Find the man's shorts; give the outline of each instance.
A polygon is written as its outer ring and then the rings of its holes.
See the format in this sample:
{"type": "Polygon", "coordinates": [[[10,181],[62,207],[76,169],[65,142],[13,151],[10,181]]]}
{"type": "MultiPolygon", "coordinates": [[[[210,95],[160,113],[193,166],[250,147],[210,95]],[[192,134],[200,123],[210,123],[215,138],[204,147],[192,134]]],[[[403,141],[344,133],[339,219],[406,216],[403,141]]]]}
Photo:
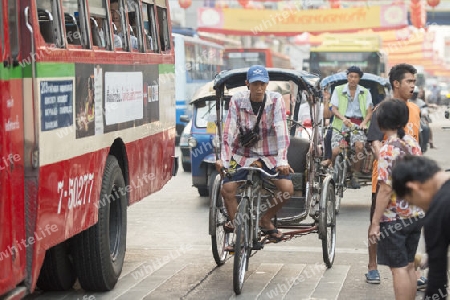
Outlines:
{"type": "Polygon", "coordinates": [[[406,267],[410,263],[414,262],[416,252],[421,233],[421,229],[423,225],[423,216],[419,217],[414,217],[407,219],[401,219],[389,222],[380,222],[380,238],[377,242],[377,264],[384,265],[394,268],[406,267]]]}
{"type": "MultiPolygon", "coordinates": [[[[354,131],[356,132],[352,132],[350,141],[351,143],[350,147],[354,147],[354,143],[357,142],[361,142],[365,143],[367,141],[367,137],[366,136],[363,132],[359,131],[354,131]]],[[[343,139],[342,135],[337,132],[335,131],[337,130],[333,130],[332,137],[331,141],[332,149],[339,147],[339,142],[343,139]]],[[[343,130],[346,129],[345,124],[343,127],[343,130]]]]}
{"type": "MultiPolygon", "coordinates": [[[[230,179],[226,176],[224,176],[223,181],[224,184],[231,181],[244,181],[248,178],[247,177],[249,171],[240,169],[241,166],[238,163],[235,169],[237,170],[233,174],[230,179]]],[[[275,174],[276,172],[276,168],[270,169],[268,168],[262,160],[258,160],[262,163],[262,169],[268,173],[271,174],[275,174]]],[[[286,179],[291,180],[291,176],[290,174],[288,175],[279,175],[275,177],[270,179],[276,180],[281,179],[286,179]]],[[[262,176],[264,177],[264,173],[262,176]]]]}

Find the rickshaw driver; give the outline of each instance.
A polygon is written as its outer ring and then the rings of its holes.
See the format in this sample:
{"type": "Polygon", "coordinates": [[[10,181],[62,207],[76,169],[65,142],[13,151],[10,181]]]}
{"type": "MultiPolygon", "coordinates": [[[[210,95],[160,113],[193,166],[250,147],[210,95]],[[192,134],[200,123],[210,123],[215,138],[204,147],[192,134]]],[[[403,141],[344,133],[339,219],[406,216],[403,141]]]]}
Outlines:
{"type": "Polygon", "coordinates": [[[277,242],[283,240],[283,233],[277,230],[271,220],[282,206],[293,194],[294,190],[290,175],[293,171],[287,161],[287,152],[290,141],[284,101],[280,93],[266,90],[269,80],[268,72],[263,66],[255,65],[248,69],[246,84],[249,90],[234,94],[230,101],[223,132],[223,145],[221,155],[221,159],[216,161],[216,168],[220,174],[224,167],[228,168],[231,178],[224,176],[221,194],[225,201],[225,205],[230,219],[224,226],[225,231],[232,232],[235,228],[234,223],[237,206],[236,193],[241,181],[245,181],[248,170],[238,170],[240,166],[246,167],[255,165],[272,174],[279,173],[277,177],[272,181],[278,190],[279,199],[272,199],[275,203],[265,212],[260,221],[261,230],[269,236],[271,240],[277,242]],[[257,122],[257,115],[262,108],[261,119],[256,131],[259,135],[258,141],[252,145],[246,147],[241,144],[241,130],[252,130],[257,122]]]}
{"type": "MultiPolygon", "coordinates": [[[[358,85],[363,73],[358,66],[352,66],[346,70],[348,83],[336,87],[331,97],[332,111],[335,116],[332,125],[335,129],[342,130],[350,127],[354,124],[358,125],[362,129],[367,129],[372,115],[372,97],[370,92],[365,87],[358,85]]],[[[351,135],[351,145],[355,145],[356,159],[360,157],[363,151],[365,143],[367,139],[365,135],[361,133],[351,135]]],[[[332,138],[332,160],[333,164],[340,151],[339,143],[344,138],[339,134],[333,131],[332,138]]],[[[358,177],[359,177],[361,168],[361,160],[357,159],[353,166],[353,175],[351,181],[351,187],[355,189],[360,188],[358,177]]]]}

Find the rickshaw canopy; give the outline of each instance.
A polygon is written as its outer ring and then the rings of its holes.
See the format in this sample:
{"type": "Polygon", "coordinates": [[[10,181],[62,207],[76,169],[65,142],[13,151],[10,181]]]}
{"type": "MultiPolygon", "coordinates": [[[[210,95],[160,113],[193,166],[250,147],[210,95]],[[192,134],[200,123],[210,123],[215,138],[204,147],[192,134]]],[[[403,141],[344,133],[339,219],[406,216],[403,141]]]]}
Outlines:
{"type": "MultiPolygon", "coordinates": [[[[207,100],[211,101],[216,99],[216,92],[214,88],[214,81],[212,81],[207,83],[201,87],[196,91],[189,104],[193,105],[202,101],[206,101],[207,100]]],[[[267,90],[279,92],[281,94],[289,94],[290,90],[289,83],[282,81],[270,81],[267,90]]],[[[247,88],[244,84],[230,89],[226,88],[224,90],[224,98],[227,99],[231,98],[234,94],[238,92],[247,90],[247,88]]]]}
{"type": "MultiPolygon", "coordinates": [[[[196,91],[189,104],[191,104],[192,105],[201,101],[210,100],[215,100],[216,96],[216,92],[214,89],[214,81],[210,81],[201,87],[196,91]]],[[[241,86],[230,90],[225,88],[224,92],[224,97],[227,98],[231,98],[234,93],[241,91],[247,90],[247,86],[241,86]]]]}
{"type": "MultiPolygon", "coordinates": [[[[382,100],[386,98],[391,90],[391,85],[387,79],[370,73],[364,73],[359,82],[359,85],[363,86],[369,90],[372,96],[372,102],[374,106],[378,105],[382,100]]],[[[320,86],[322,89],[331,86],[331,92],[333,92],[335,87],[347,83],[347,76],[346,72],[340,72],[326,77],[320,82],[320,86]]]]}
{"type": "MultiPolygon", "coordinates": [[[[303,71],[287,69],[273,68],[267,68],[269,76],[270,81],[291,81],[298,85],[299,89],[308,90],[315,94],[318,90],[318,83],[320,78],[317,76],[303,71]]],[[[216,77],[214,81],[214,89],[218,90],[217,89],[225,84],[225,88],[230,89],[240,86],[244,85],[247,75],[248,68],[242,68],[240,69],[226,70],[219,73],[216,77]]]]}
{"type": "MultiPolygon", "coordinates": [[[[368,87],[365,85],[370,85],[374,83],[377,83],[382,86],[388,89],[389,90],[391,90],[391,86],[388,80],[385,78],[375,75],[371,73],[364,73],[361,79],[359,84],[363,86],[368,87]]],[[[347,76],[346,72],[341,72],[329,76],[322,79],[320,83],[320,88],[324,88],[329,85],[338,85],[343,84],[347,82],[347,76]]]]}

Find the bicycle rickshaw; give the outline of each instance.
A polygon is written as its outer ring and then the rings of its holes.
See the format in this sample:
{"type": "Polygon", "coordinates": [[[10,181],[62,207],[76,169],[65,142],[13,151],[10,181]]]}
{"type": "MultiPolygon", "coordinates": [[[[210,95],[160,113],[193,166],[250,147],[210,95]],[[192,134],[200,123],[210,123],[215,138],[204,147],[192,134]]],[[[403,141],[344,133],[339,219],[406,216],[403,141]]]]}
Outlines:
{"type": "MultiPolygon", "coordinates": [[[[322,159],[319,141],[319,126],[314,121],[319,120],[320,92],[318,85],[318,77],[302,71],[268,68],[269,77],[271,81],[290,81],[298,86],[298,92],[306,92],[310,106],[312,125],[313,131],[309,140],[292,136],[288,152],[288,160],[295,173],[291,175],[294,186],[294,194],[279,212],[274,223],[278,229],[288,229],[283,233],[287,240],[311,233],[317,233],[322,242],[323,260],[328,268],[332,266],[335,254],[336,230],[334,183],[331,175],[319,165],[322,159]]],[[[248,269],[249,258],[252,252],[262,249],[264,245],[271,242],[260,229],[258,224],[259,217],[263,213],[261,202],[275,196],[274,187],[267,179],[270,175],[263,176],[264,170],[257,168],[249,167],[249,174],[238,192],[237,198],[239,203],[235,226],[234,262],[233,273],[233,286],[236,294],[241,294],[245,273],[248,269]]],[[[223,225],[229,219],[220,193],[222,181],[221,176],[217,175],[213,184],[210,206],[209,227],[209,234],[211,235],[213,256],[218,266],[224,264],[228,254],[225,248],[231,241],[233,233],[227,233],[223,225]]],[[[224,90],[244,85],[248,68],[220,72],[216,77],[214,85],[216,92],[216,121],[217,135],[220,141],[215,156],[219,158],[222,141],[222,130],[224,114],[224,108],[227,104],[224,94],[224,90]]],[[[296,123],[294,118],[287,123],[296,123]]],[[[301,105],[298,101],[294,105],[301,105]]]]}
{"type": "MultiPolygon", "coordinates": [[[[216,157],[214,152],[217,146],[216,129],[216,92],[214,89],[214,81],[210,81],[198,89],[190,102],[193,107],[193,113],[188,134],[189,136],[187,143],[188,145],[184,146],[182,150],[184,155],[189,154],[190,166],[192,177],[192,185],[198,189],[200,196],[206,197],[211,195],[212,185],[217,174],[215,166],[216,157]]],[[[283,84],[284,82],[270,81],[267,89],[273,91],[278,91],[283,94],[290,93],[283,84]]],[[[239,86],[229,90],[225,87],[223,95],[225,103],[227,104],[233,94],[240,91],[247,90],[247,86],[239,86]]],[[[224,106],[224,114],[227,109],[227,105],[224,106]]],[[[189,122],[189,120],[184,121],[189,122]]]]}
{"type": "MultiPolygon", "coordinates": [[[[357,128],[354,128],[344,131],[333,129],[333,134],[339,134],[343,136],[343,141],[340,146],[341,150],[335,161],[334,168],[334,179],[336,190],[336,213],[339,213],[340,204],[343,194],[347,187],[347,185],[351,178],[350,165],[351,160],[360,158],[351,158],[354,153],[350,147],[350,136],[360,130],[357,128]]],[[[388,80],[379,76],[369,73],[364,73],[358,84],[366,88],[371,92],[372,100],[374,106],[378,105],[381,101],[390,95],[391,86],[388,80]]],[[[366,143],[364,150],[364,158],[362,162],[362,175],[359,179],[361,184],[371,184],[372,176],[372,171],[373,157],[369,143],[366,143]]],[[[331,95],[333,92],[335,87],[347,83],[347,75],[345,71],[328,76],[321,80],[320,85],[321,89],[328,89],[331,95]]]]}

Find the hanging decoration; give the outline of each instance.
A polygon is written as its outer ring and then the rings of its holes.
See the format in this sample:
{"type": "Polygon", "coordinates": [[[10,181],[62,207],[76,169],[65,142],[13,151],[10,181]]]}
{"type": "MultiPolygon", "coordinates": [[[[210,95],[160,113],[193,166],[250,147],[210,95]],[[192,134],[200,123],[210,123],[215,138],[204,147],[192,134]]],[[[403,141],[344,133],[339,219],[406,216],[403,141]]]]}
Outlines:
{"type": "Polygon", "coordinates": [[[340,8],[340,1],[338,0],[329,0],[330,2],[330,7],[334,9],[340,8]]]}
{"type": "Polygon", "coordinates": [[[238,0],[238,2],[243,8],[247,8],[249,6],[249,2],[251,1],[247,0],[238,0]]]}
{"type": "Polygon", "coordinates": [[[427,4],[434,9],[436,6],[440,4],[440,0],[427,0],[427,4]]]}
{"type": "Polygon", "coordinates": [[[178,0],[179,4],[181,8],[186,9],[190,7],[192,3],[192,0],[178,0]]]}
{"type": "Polygon", "coordinates": [[[424,28],[426,23],[426,15],[425,4],[422,0],[417,3],[413,3],[416,1],[411,0],[410,9],[410,20],[412,25],[417,28],[424,28]]]}

